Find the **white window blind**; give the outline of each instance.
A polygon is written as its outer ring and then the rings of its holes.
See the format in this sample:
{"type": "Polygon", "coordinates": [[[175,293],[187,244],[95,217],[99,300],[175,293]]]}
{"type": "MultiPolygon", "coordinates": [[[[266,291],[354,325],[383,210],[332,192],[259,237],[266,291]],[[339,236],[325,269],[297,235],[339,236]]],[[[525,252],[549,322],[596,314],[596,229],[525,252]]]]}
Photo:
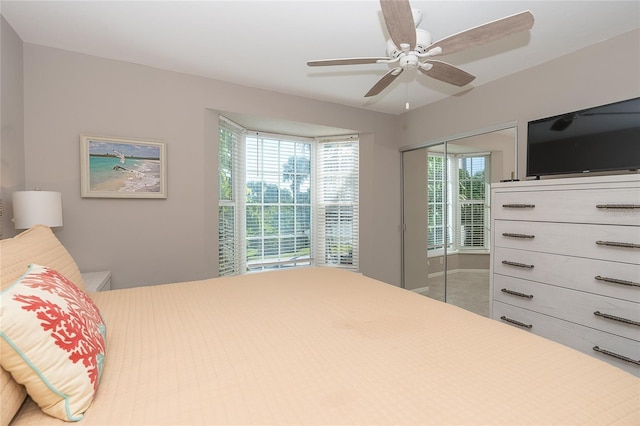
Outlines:
{"type": "Polygon", "coordinates": [[[246,256],[249,272],[291,266],[311,265],[311,165],[312,141],[304,138],[293,138],[277,135],[257,133],[253,134],[249,133],[246,138],[246,256]]]}
{"type": "Polygon", "coordinates": [[[461,155],[457,157],[458,169],[458,209],[456,242],[459,249],[488,249],[489,221],[489,206],[488,201],[490,176],[490,155],[461,155]]]}
{"type": "Polygon", "coordinates": [[[318,223],[315,244],[316,264],[322,266],[333,266],[358,271],[359,239],[359,147],[357,137],[353,136],[339,139],[319,141],[317,145],[316,188],[317,188],[315,217],[318,223]]]}
{"type": "Polygon", "coordinates": [[[218,163],[219,176],[218,217],[219,263],[218,270],[219,276],[234,275],[245,271],[244,238],[243,226],[237,226],[244,222],[244,171],[242,150],[244,146],[244,129],[220,115],[219,120],[219,140],[218,163]]]}
{"type": "Polygon", "coordinates": [[[428,153],[427,180],[427,217],[428,223],[427,246],[429,251],[444,250],[445,242],[445,238],[449,247],[451,243],[451,222],[446,220],[451,217],[449,205],[451,199],[449,191],[450,184],[447,178],[447,169],[449,166],[449,160],[442,154],[428,153]]]}

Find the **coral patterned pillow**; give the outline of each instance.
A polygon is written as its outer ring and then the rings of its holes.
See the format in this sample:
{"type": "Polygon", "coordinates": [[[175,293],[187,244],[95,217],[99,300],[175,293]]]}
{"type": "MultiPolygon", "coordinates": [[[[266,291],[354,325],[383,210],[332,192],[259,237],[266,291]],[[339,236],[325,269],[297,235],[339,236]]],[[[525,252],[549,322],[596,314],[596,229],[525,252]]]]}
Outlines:
{"type": "Polygon", "coordinates": [[[80,420],[89,406],[98,387],[105,359],[105,325],[97,307],[86,293],[58,272],[46,267],[32,264],[22,277],[0,293],[0,347],[2,356],[0,362],[3,368],[11,373],[17,382],[25,385],[27,392],[45,413],[63,420],[74,421],[80,420]]]}

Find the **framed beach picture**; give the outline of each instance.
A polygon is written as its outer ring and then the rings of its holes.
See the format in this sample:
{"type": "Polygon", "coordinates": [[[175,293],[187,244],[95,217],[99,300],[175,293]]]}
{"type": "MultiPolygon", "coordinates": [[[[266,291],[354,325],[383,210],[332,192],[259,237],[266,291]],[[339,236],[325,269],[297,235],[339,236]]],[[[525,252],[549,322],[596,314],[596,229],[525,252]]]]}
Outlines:
{"type": "Polygon", "coordinates": [[[111,198],[166,198],[166,150],[164,142],[136,139],[128,139],[100,136],[80,135],[81,149],[81,197],[111,198]]]}

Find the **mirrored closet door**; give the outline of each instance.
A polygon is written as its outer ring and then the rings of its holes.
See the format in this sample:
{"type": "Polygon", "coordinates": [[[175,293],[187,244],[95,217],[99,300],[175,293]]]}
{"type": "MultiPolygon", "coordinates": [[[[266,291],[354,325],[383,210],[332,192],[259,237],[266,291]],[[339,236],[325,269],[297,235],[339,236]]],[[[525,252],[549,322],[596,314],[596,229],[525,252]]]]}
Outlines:
{"type": "Polygon", "coordinates": [[[489,308],[490,192],[491,183],[517,176],[516,163],[516,127],[505,127],[468,136],[453,138],[440,142],[404,149],[402,153],[403,183],[403,287],[432,298],[459,306],[485,316],[489,315],[489,308]]]}

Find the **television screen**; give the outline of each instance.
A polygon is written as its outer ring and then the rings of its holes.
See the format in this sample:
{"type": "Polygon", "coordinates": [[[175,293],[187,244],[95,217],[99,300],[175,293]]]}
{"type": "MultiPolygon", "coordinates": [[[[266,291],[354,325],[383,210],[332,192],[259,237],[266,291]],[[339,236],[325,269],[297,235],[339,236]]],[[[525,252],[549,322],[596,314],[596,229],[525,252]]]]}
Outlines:
{"type": "Polygon", "coordinates": [[[527,176],[536,176],[603,171],[626,170],[640,170],[640,98],[632,99],[528,122],[527,157],[527,176]]]}

